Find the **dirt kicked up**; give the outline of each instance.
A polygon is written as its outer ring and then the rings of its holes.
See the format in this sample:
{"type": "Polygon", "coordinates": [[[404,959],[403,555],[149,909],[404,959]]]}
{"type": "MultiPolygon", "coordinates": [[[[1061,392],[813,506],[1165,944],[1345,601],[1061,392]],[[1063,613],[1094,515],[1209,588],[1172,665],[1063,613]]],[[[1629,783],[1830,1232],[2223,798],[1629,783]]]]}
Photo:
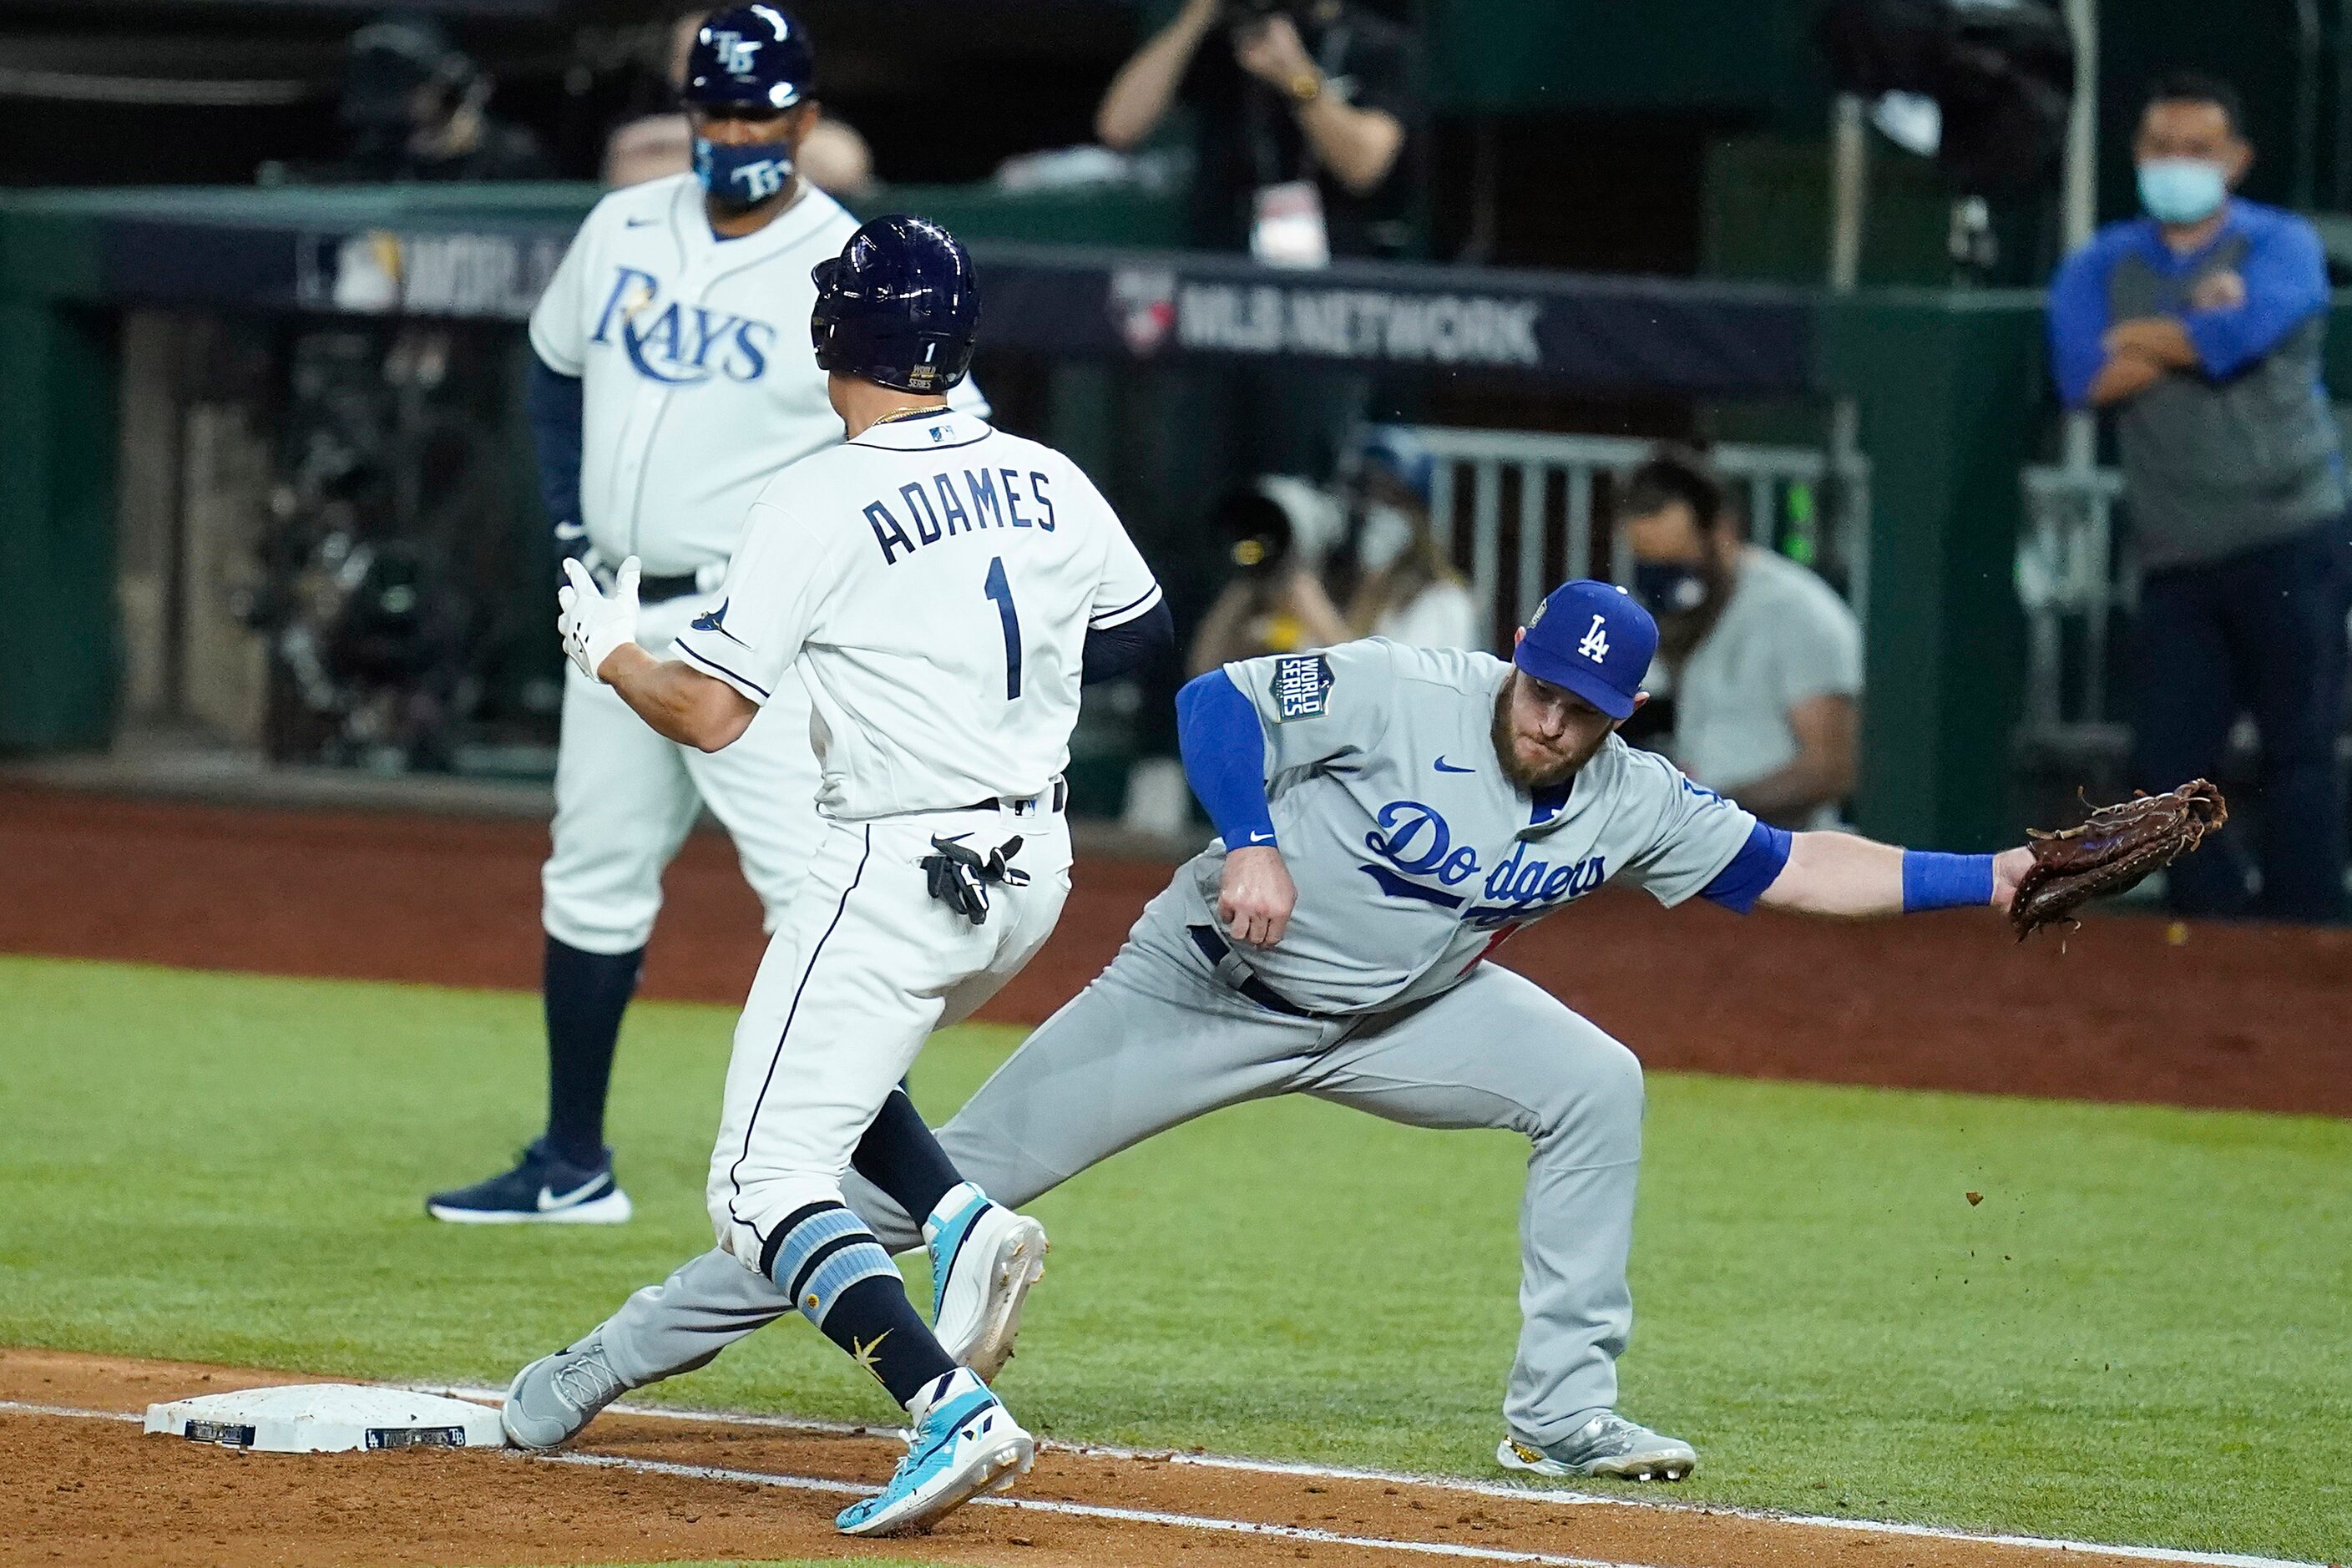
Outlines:
{"type": "Polygon", "coordinates": [[[304,1379],[247,1370],[18,1350],[0,1353],[0,1568],[65,1563],[357,1565],[582,1564],[643,1561],[883,1555],[955,1563],[1226,1565],[1524,1562],[1594,1568],[2047,1568],[2061,1551],[2066,1563],[2257,1563],[2262,1560],[1979,1537],[1676,1507],[1666,1498],[1622,1500],[1347,1472],[1049,1447],[1010,1496],[958,1510],[929,1535],[873,1543],[846,1542],[831,1529],[833,1512],[887,1472],[901,1449],[890,1435],[703,1416],[607,1412],[573,1448],[555,1457],[421,1450],[310,1456],[247,1453],[142,1432],[135,1419],[152,1401],[304,1379]]]}

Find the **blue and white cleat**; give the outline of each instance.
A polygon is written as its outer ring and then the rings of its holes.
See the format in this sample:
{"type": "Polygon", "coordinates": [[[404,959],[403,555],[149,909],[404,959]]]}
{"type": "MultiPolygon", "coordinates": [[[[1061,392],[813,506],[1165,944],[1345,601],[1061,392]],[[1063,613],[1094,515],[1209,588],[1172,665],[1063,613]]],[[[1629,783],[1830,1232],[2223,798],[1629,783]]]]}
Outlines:
{"type": "Polygon", "coordinates": [[[562,1159],[543,1136],[524,1150],[515,1168],[468,1187],[432,1194],[425,1205],[430,1217],[446,1222],[478,1224],[554,1223],[618,1225],[630,1220],[634,1207],[626,1193],[618,1187],[608,1151],[597,1165],[581,1167],[562,1159]]]}
{"type": "Polygon", "coordinates": [[[977,1376],[961,1367],[936,1384],[937,1394],[918,1410],[909,1451],[881,1491],[838,1512],[836,1529],[854,1536],[881,1536],[920,1531],[977,1494],[1006,1490],[1034,1462],[1034,1442],[977,1376]]]}
{"type": "Polygon", "coordinates": [[[922,1226],[930,1257],[934,1291],[933,1333],[950,1357],[987,1383],[994,1380],[1013,1355],[1025,1297],[1042,1277],[1050,1243],[1040,1223],[992,1202],[975,1185],[967,1182],[951,1190],[922,1226]]]}
{"type": "Polygon", "coordinates": [[[1559,1441],[1545,1446],[1511,1430],[1499,1446],[1496,1458],[1505,1468],[1554,1478],[1604,1477],[1623,1479],[1676,1481],[1688,1476],[1696,1467],[1697,1457],[1690,1443],[1657,1433],[1612,1412],[1602,1412],[1559,1441]]]}

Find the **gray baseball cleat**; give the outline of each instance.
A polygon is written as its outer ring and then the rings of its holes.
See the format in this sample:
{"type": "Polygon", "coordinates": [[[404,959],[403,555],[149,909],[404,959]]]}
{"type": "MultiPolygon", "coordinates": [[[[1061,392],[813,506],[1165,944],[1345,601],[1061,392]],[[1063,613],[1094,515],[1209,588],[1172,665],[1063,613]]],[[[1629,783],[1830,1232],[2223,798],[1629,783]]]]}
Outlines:
{"type": "Polygon", "coordinates": [[[1503,1468],[1558,1478],[1599,1477],[1642,1480],[1676,1481],[1689,1475],[1698,1463],[1695,1448],[1681,1439],[1663,1436],[1610,1411],[1601,1413],[1558,1442],[1544,1446],[1512,1430],[1498,1447],[1496,1457],[1503,1468]]]}
{"type": "Polygon", "coordinates": [[[501,1426],[509,1442],[521,1448],[543,1451],[560,1447],[586,1426],[600,1411],[630,1387],[610,1366],[604,1356],[599,1330],[564,1350],[530,1363],[515,1376],[501,1410],[501,1426]]]}

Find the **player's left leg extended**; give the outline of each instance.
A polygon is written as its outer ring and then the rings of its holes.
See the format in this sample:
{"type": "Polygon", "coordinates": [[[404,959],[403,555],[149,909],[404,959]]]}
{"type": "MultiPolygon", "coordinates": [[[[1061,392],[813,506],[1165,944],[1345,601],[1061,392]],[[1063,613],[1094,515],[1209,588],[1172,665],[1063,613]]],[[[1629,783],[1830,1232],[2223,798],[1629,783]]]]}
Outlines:
{"type": "Polygon", "coordinates": [[[1388,1016],[1341,1041],[1299,1077],[1297,1088],[1309,1094],[1417,1127],[1509,1129],[1528,1137],[1532,1146],[1521,1216],[1523,1328],[1504,1404],[1507,1431],[1498,1457],[1507,1466],[1545,1473],[1679,1479],[1696,1464],[1690,1445],[1660,1436],[1616,1415],[1616,1363],[1631,1334],[1632,1309],[1627,1277],[1643,1101],[1640,1064],[1623,1047],[1524,977],[1484,964],[1461,985],[1423,1005],[1388,1016]]]}

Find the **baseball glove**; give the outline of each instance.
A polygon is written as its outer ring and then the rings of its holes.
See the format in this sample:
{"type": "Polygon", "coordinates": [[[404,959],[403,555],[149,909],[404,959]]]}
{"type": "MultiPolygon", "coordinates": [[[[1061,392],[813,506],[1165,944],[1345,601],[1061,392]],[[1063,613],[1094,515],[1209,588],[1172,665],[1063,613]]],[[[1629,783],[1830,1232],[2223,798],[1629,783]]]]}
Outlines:
{"type": "Polygon", "coordinates": [[[2033,864],[2021,879],[2009,913],[2021,942],[2042,925],[2073,918],[2074,911],[2089,900],[2119,894],[2199,845],[2205,835],[2221,827],[2227,820],[2227,805],[2219,788],[2200,778],[2162,795],[2136,794],[2133,799],[2094,809],[2079,826],[2054,832],[2030,830],[2033,864]]]}

